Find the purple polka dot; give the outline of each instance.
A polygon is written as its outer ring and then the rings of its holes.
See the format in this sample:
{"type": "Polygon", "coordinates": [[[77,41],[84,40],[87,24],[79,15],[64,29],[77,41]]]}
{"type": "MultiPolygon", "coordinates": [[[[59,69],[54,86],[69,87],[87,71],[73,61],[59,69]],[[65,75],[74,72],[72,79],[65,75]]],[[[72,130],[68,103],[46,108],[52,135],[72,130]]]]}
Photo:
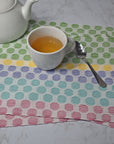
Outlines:
{"type": "Polygon", "coordinates": [[[86,72],[85,70],[85,74],[87,77],[91,77],[92,76],[92,72],[88,70],[86,72]]]}
{"type": "Polygon", "coordinates": [[[71,75],[67,75],[65,78],[66,81],[71,82],[73,81],[73,77],[71,75]]]}
{"type": "Polygon", "coordinates": [[[45,71],[49,74],[51,74],[55,73],[55,70],[54,69],[52,70],[45,71]]]}
{"type": "Polygon", "coordinates": [[[26,76],[27,79],[33,79],[34,77],[34,73],[27,73],[26,76]]]}
{"type": "Polygon", "coordinates": [[[29,67],[25,66],[20,69],[22,70],[20,71],[25,72],[29,71],[29,67]]]}
{"type": "Polygon", "coordinates": [[[49,77],[45,74],[40,74],[39,77],[40,80],[45,80],[49,77]]]}
{"type": "Polygon", "coordinates": [[[79,82],[83,83],[87,82],[87,78],[83,76],[80,76],[78,79],[79,82]]]}
{"type": "Polygon", "coordinates": [[[16,66],[9,66],[8,69],[8,71],[15,71],[16,70],[16,66]]]}
{"type": "Polygon", "coordinates": [[[114,71],[111,71],[111,76],[114,77],[114,71]]]}
{"type": "Polygon", "coordinates": [[[106,77],[105,82],[110,85],[113,84],[113,80],[111,78],[107,78],[106,77]]]}
{"type": "Polygon", "coordinates": [[[78,70],[72,70],[72,74],[76,76],[79,75],[80,75],[80,71],[78,70]]]}
{"type": "Polygon", "coordinates": [[[96,78],[93,77],[92,79],[92,83],[97,84],[97,82],[96,78]]]}
{"type": "Polygon", "coordinates": [[[98,73],[100,77],[105,77],[106,75],[107,74],[103,71],[99,71],[98,73]]]}
{"type": "Polygon", "coordinates": [[[39,68],[34,68],[34,72],[37,73],[41,73],[42,70],[39,68]]]}
{"type": "Polygon", "coordinates": [[[0,69],[1,71],[4,67],[4,65],[0,64],[0,69]]]}
{"type": "Polygon", "coordinates": [[[21,76],[21,72],[14,72],[13,75],[14,78],[20,78],[21,76]]]}
{"type": "Polygon", "coordinates": [[[60,69],[60,74],[64,74],[63,75],[67,73],[67,70],[65,69],[60,69]]]}
{"type": "Polygon", "coordinates": [[[61,80],[60,79],[60,75],[56,74],[51,78],[55,81],[61,80]]]}
{"type": "Polygon", "coordinates": [[[4,71],[0,72],[0,74],[1,77],[5,77],[9,74],[8,73],[7,71],[4,71]]]}

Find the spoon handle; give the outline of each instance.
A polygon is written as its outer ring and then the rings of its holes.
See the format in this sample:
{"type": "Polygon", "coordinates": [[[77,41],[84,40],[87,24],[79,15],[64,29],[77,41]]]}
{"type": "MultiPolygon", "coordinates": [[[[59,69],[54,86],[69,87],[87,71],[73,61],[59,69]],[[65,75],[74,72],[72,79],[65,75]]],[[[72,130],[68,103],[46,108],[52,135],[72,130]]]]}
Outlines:
{"type": "Polygon", "coordinates": [[[101,87],[105,88],[107,85],[96,72],[87,60],[88,59],[83,59],[84,61],[89,67],[93,73],[97,81],[101,87]]]}

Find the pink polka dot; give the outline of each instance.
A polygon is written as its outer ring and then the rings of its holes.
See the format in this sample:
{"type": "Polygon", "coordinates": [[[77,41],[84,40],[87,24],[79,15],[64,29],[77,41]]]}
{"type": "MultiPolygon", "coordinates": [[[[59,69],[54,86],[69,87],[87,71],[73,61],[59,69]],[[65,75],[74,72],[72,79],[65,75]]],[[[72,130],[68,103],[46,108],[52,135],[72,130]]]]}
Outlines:
{"type": "Polygon", "coordinates": [[[58,103],[54,103],[54,102],[50,104],[50,108],[54,110],[60,109],[59,108],[59,104],[58,103]]]}
{"type": "Polygon", "coordinates": [[[98,124],[103,124],[103,122],[101,121],[93,121],[98,124]]]}
{"type": "Polygon", "coordinates": [[[80,105],[79,107],[79,111],[83,113],[89,112],[88,111],[88,106],[84,105],[80,105]]]}
{"type": "Polygon", "coordinates": [[[2,119],[0,121],[0,127],[6,127],[7,123],[7,121],[2,119]]]}
{"type": "Polygon", "coordinates": [[[70,119],[65,118],[63,119],[59,119],[60,122],[66,122],[70,119]]]}
{"type": "Polygon", "coordinates": [[[5,118],[8,119],[13,119],[15,117],[12,115],[5,115],[5,118]]]}
{"type": "Polygon", "coordinates": [[[58,111],[57,116],[59,118],[65,118],[66,116],[66,112],[61,110],[62,111],[58,111]]]}
{"type": "Polygon", "coordinates": [[[13,126],[21,126],[22,124],[22,119],[18,118],[17,118],[13,120],[13,126]]]}
{"type": "Polygon", "coordinates": [[[45,107],[45,103],[44,102],[40,102],[40,101],[36,103],[36,107],[39,109],[43,109],[45,107]]]}
{"type": "Polygon", "coordinates": [[[53,122],[53,118],[44,118],[44,123],[52,123],[53,122]]]}
{"type": "Polygon", "coordinates": [[[30,101],[28,100],[23,100],[21,103],[22,108],[26,108],[30,107],[30,101]]]}
{"type": "Polygon", "coordinates": [[[94,106],[94,112],[97,113],[102,113],[103,111],[102,107],[100,106],[94,106]]]}
{"type": "Polygon", "coordinates": [[[46,117],[51,117],[52,112],[51,111],[47,109],[48,110],[44,110],[43,112],[43,116],[46,117]]]}
{"type": "Polygon", "coordinates": [[[7,106],[10,107],[14,107],[16,103],[15,100],[11,99],[7,101],[7,106]]]}
{"type": "Polygon", "coordinates": [[[113,115],[114,115],[114,107],[109,107],[108,110],[109,113],[113,115]]]}
{"type": "Polygon", "coordinates": [[[75,119],[81,119],[81,114],[78,112],[73,112],[72,114],[72,118],[75,119]]]}
{"type": "Polygon", "coordinates": [[[14,108],[13,111],[13,115],[21,115],[22,111],[22,109],[20,108],[14,108]]]}
{"type": "Polygon", "coordinates": [[[30,117],[28,120],[28,124],[32,125],[36,125],[38,122],[38,118],[34,117],[30,117]]]}
{"type": "Polygon", "coordinates": [[[32,109],[32,108],[28,110],[27,115],[30,116],[36,116],[37,112],[36,109],[32,109]]]}
{"type": "Polygon", "coordinates": [[[95,120],[96,119],[96,115],[93,113],[88,113],[87,115],[87,119],[90,120],[95,120]]]}
{"type": "Polygon", "coordinates": [[[3,107],[0,107],[0,114],[6,114],[7,112],[7,108],[3,107]]]}
{"type": "Polygon", "coordinates": [[[0,105],[2,105],[2,100],[0,100],[0,105]]]}
{"type": "Polygon", "coordinates": [[[111,128],[114,128],[114,122],[110,122],[109,125],[111,128]]]}
{"type": "Polygon", "coordinates": [[[65,109],[68,111],[72,111],[73,109],[73,105],[71,104],[65,104],[65,109]]]}
{"type": "Polygon", "coordinates": [[[102,120],[105,122],[109,122],[111,119],[111,117],[107,114],[103,114],[102,116],[102,120]]]}

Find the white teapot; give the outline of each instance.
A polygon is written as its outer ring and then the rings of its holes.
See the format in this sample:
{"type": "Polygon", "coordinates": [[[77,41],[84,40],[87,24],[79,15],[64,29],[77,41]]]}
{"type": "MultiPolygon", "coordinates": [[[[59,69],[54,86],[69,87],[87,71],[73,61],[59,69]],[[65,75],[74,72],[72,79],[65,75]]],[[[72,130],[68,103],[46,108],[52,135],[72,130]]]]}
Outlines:
{"type": "Polygon", "coordinates": [[[33,3],[39,1],[37,0],[27,0],[24,6],[17,0],[0,0],[0,43],[5,43],[10,42],[17,39],[23,35],[27,29],[28,25],[28,22],[30,18],[31,11],[31,7],[33,3]]]}

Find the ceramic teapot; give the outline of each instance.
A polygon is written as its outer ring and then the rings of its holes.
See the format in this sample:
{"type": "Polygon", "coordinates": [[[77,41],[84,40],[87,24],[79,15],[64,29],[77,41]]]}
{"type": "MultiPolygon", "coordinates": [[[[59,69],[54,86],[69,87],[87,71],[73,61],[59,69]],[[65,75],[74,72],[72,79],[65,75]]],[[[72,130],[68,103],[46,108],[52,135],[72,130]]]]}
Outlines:
{"type": "Polygon", "coordinates": [[[27,29],[28,25],[28,22],[30,17],[31,11],[31,7],[33,3],[39,1],[37,0],[27,0],[24,6],[18,1],[16,0],[0,0],[0,43],[5,43],[10,42],[17,39],[23,35],[27,29]]]}

